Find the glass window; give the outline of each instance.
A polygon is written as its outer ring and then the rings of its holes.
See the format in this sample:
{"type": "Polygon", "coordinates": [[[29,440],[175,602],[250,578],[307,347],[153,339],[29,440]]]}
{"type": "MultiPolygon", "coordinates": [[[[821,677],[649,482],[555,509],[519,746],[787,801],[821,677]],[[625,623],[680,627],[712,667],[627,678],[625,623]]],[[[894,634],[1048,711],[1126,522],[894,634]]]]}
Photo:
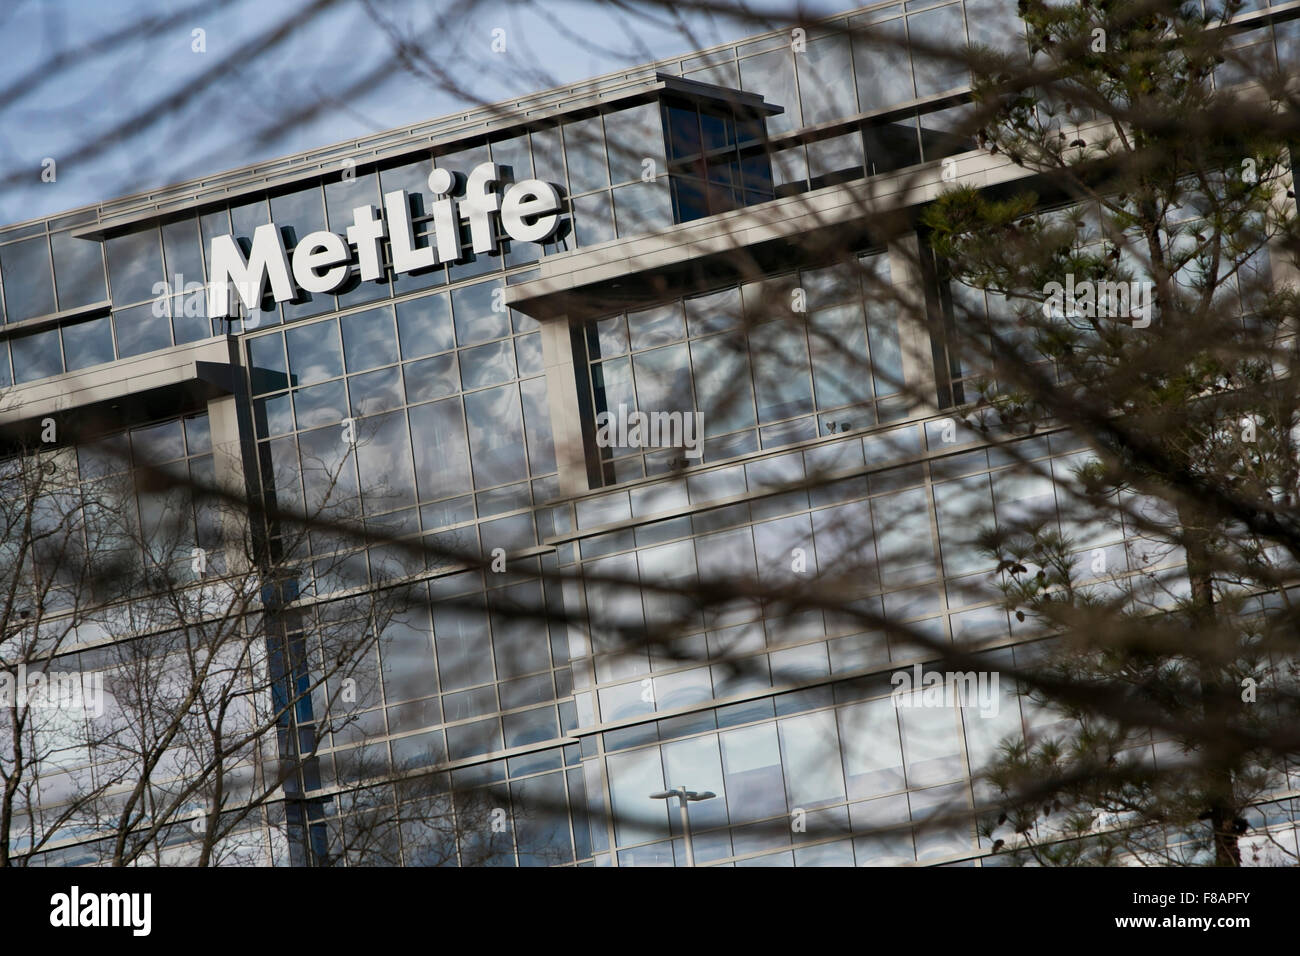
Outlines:
{"type": "Polygon", "coordinates": [[[903,765],[897,711],[892,697],[843,708],[839,712],[840,739],[843,743],[843,756],[849,801],[904,789],[903,765]]]}
{"type": "Polygon", "coordinates": [[[517,387],[511,385],[465,395],[464,401],[469,430],[469,440],[475,488],[484,488],[517,481],[527,477],[528,472],[522,425],[522,416],[517,387]]]}
{"type": "Polygon", "coordinates": [[[856,303],[816,311],[809,315],[809,333],[817,407],[824,409],[870,401],[872,397],[870,367],[868,359],[866,328],[861,306],[856,303]]]}
{"type": "Polygon", "coordinates": [[[982,474],[954,481],[934,484],[935,502],[945,571],[950,575],[959,575],[992,568],[994,561],[979,545],[982,525],[987,524],[994,513],[987,475],[982,474]]]}
{"type": "Polygon", "coordinates": [[[852,68],[849,40],[846,34],[837,33],[808,41],[805,52],[794,57],[798,71],[804,123],[810,125],[823,123],[853,115],[857,112],[856,92],[848,81],[852,68]]]}
{"type": "Polygon", "coordinates": [[[278,333],[272,335],[262,336],[248,340],[249,359],[253,389],[255,394],[288,387],[287,365],[285,360],[282,335],[278,333]]]}
{"type": "Polygon", "coordinates": [[[59,333],[57,327],[10,339],[16,380],[20,384],[55,375],[61,374],[63,370],[59,333]]]}
{"type": "Polygon", "coordinates": [[[971,44],[994,48],[1007,53],[1025,52],[1023,23],[1010,6],[997,0],[965,0],[971,44]]]}
{"type": "Polygon", "coordinates": [[[460,386],[457,361],[454,352],[406,364],[404,370],[406,397],[408,402],[414,404],[448,396],[460,391],[460,386]]]}
{"type": "Polygon", "coordinates": [[[502,734],[499,718],[446,728],[449,759],[461,759],[479,754],[495,752],[502,749],[502,734]]]}
{"type": "Polygon", "coordinates": [[[398,190],[405,190],[412,208],[413,218],[419,218],[430,214],[431,210],[430,206],[433,197],[428,185],[428,178],[435,163],[427,157],[380,171],[379,176],[382,194],[398,190]]]}
{"type": "Polygon", "coordinates": [[[398,359],[398,348],[392,307],[383,307],[378,309],[342,316],[340,320],[346,365],[349,372],[364,371],[381,366],[395,363],[398,359]]]}
{"type": "Polygon", "coordinates": [[[7,321],[16,322],[55,312],[56,308],[50,264],[50,249],[47,238],[43,235],[0,247],[0,270],[3,276],[7,321]]]}
{"type": "Polygon", "coordinates": [[[374,171],[355,175],[351,178],[339,178],[325,184],[325,199],[329,230],[344,235],[348,226],[354,223],[353,210],[366,204],[377,208],[381,202],[378,192],[378,178],[374,171]]]}
{"type": "Polygon", "coordinates": [[[556,126],[535,130],[530,135],[532,147],[532,153],[536,177],[550,183],[563,187],[567,183],[560,129],[556,126]]]}
{"type": "Polygon", "coordinates": [[[516,373],[512,343],[508,338],[497,342],[461,351],[459,357],[463,388],[472,389],[504,382],[516,378],[516,373]]]}
{"type": "MultiPolygon", "coordinates": [[[[966,29],[961,3],[931,9],[908,17],[908,30],[913,42],[919,46],[936,47],[943,51],[963,49],[966,43],[966,29]]],[[[952,89],[969,85],[969,71],[961,64],[937,54],[926,53],[914,48],[912,53],[918,97],[926,97],[952,89]]]]}
{"type": "Polygon", "coordinates": [[[898,713],[902,731],[902,739],[908,786],[916,787],[945,782],[962,776],[963,769],[957,722],[957,708],[953,706],[914,706],[898,708],[898,713]]]}
{"type": "Polygon", "coordinates": [[[388,511],[413,505],[416,499],[413,471],[413,461],[405,414],[399,411],[358,423],[358,466],[367,483],[363,489],[366,511],[370,513],[388,511]]]}
{"type": "Polygon", "coordinates": [[[698,111],[692,104],[667,103],[663,109],[669,147],[669,154],[674,161],[698,156],[702,150],[698,111]]]}
{"type": "Polygon", "coordinates": [[[343,380],[337,380],[314,386],[296,389],[293,393],[297,424],[301,430],[341,422],[346,415],[347,404],[343,380]]]}
{"type": "Polygon", "coordinates": [[[886,588],[928,580],[934,576],[934,557],[926,495],[923,490],[918,489],[873,499],[872,507],[882,583],[886,588]]]}
{"type": "Polygon", "coordinates": [[[744,336],[739,334],[725,334],[691,342],[690,346],[692,367],[699,411],[704,415],[703,425],[706,436],[718,435],[753,426],[756,420],[748,356],[744,336]]]}
{"type": "Polygon", "coordinates": [[[72,371],[95,365],[114,361],[114,351],[111,318],[107,315],[96,319],[62,327],[63,344],[67,370],[72,371]]]}
{"type": "Polygon", "coordinates": [[[613,197],[618,235],[624,237],[646,234],[667,228],[673,224],[671,196],[667,180],[662,178],[646,182],[637,182],[616,187],[613,191],[613,197]]]}
{"type": "Polygon", "coordinates": [[[485,651],[490,645],[487,615],[481,608],[435,601],[432,610],[440,682],[443,690],[452,690],[493,681],[494,674],[491,654],[485,651]]]}
{"type": "MultiPolygon", "coordinates": [[[[785,787],[776,727],[770,723],[722,733],[720,739],[726,791],[731,823],[735,825],[786,813],[785,787]]],[[[736,853],[745,852],[737,839],[736,853]]]]}
{"type": "Polygon", "coordinates": [[[156,227],[107,239],[105,244],[110,279],[112,284],[112,301],[119,306],[143,301],[155,296],[154,285],[162,280],[163,272],[162,252],[159,231],[156,227]]]}
{"type": "Polygon", "coordinates": [[[272,398],[262,398],[254,400],[254,413],[257,435],[262,436],[274,436],[293,431],[294,421],[290,395],[286,393],[272,398]]]}
{"type": "Polygon", "coordinates": [[[777,320],[759,325],[751,335],[751,350],[755,372],[755,390],[760,422],[770,422],[805,414],[813,410],[813,396],[809,371],[808,347],[803,329],[791,321],[777,320]]]}
{"type": "Polygon", "coordinates": [[[415,456],[416,476],[421,500],[435,500],[462,493],[471,489],[468,449],[466,440],[464,414],[460,398],[456,398],[419,406],[408,410],[415,456]]]}
{"type": "Polygon", "coordinates": [[[170,301],[174,339],[177,344],[197,341],[212,337],[213,331],[211,323],[207,315],[206,288],[201,288],[186,294],[172,297],[170,301]]]}
{"type": "Polygon", "coordinates": [[[600,116],[594,116],[587,119],[567,124],[563,128],[565,150],[568,163],[570,193],[574,196],[608,186],[609,176],[602,125],[600,116]]]}
{"type": "Polygon", "coordinates": [[[172,420],[133,429],[131,433],[132,456],[136,464],[161,462],[177,459],[185,456],[185,446],[182,420],[178,419],[172,420]]]}
{"type": "Polygon", "coordinates": [[[864,18],[852,18],[851,23],[854,66],[857,79],[860,109],[864,111],[883,109],[915,98],[916,94],[912,79],[911,59],[908,52],[905,22],[903,18],[868,25],[864,18]]]}
{"type": "MultiPolygon", "coordinates": [[[[106,300],[107,296],[104,271],[102,245],[94,240],[74,238],[70,233],[56,233],[51,238],[55,279],[58,295],[58,310],[62,311],[106,300]]],[[[201,281],[201,272],[195,276],[195,281],[201,281]]]]}
{"type": "MultiPolygon", "coordinates": [[[[711,735],[667,743],[662,748],[666,787],[684,786],[697,791],[712,791],[718,796],[714,799],[692,803],[690,810],[690,821],[693,832],[727,825],[728,820],[726,792],[718,736],[711,735]]],[[[674,820],[674,830],[679,829],[674,820]]]]}
{"type": "Polygon", "coordinates": [[[533,177],[533,171],[527,136],[522,135],[490,143],[491,160],[501,167],[504,180],[511,182],[516,182],[533,177]]]}
{"type": "Polygon", "coordinates": [[[403,390],[401,370],[394,367],[352,376],[348,379],[348,386],[351,399],[351,415],[356,416],[372,415],[399,407],[403,404],[403,390]]]}
{"type": "Polygon", "coordinates": [[[605,759],[609,774],[613,815],[615,819],[616,841],[621,845],[643,842],[667,836],[669,832],[667,801],[651,799],[650,794],[665,790],[663,771],[658,748],[651,747],[643,750],[611,755],[605,759]]]}
{"type": "Polygon", "coordinates": [[[166,348],[172,345],[170,322],[166,307],[166,299],[155,303],[146,303],[113,313],[113,322],[116,335],[118,357],[124,358],[166,348]]]}
{"type": "Polygon", "coordinates": [[[195,455],[208,454],[212,451],[210,425],[207,413],[187,417],[184,421],[188,452],[191,456],[195,455]]]}
{"type": "Polygon", "coordinates": [[[454,317],[457,343],[461,345],[468,345],[502,337],[510,333],[509,309],[504,306],[503,288],[499,280],[462,287],[452,292],[452,313],[454,317]]]}
{"type": "Polygon", "coordinates": [[[808,167],[811,188],[819,188],[823,186],[858,178],[864,176],[864,158],[862,137],[857,131],[810,143],[807,147],[808,167]]]}
{"type": "Polygon", "coordinates": [[[604,118],[608,144],[610,176],[611,181],[616,184],[641,180],[648,168],[652,177],[667,171],[663,145],[664,141],[659,106],[653,102],[606,114],[604,118]]]}
{"type": "Polygon", "coordinates": [[[454,337],[448,300],[445,294],[427,296],[398,303],[396,308],[401,354],[404,359],[415,358],[448,350],[454,346],[454,337]]]}
{"type": "Polygon", "coordinates": [[[577,241],[580,246],[591,246],[612,240],[615,236],[614,226],[611,214],[610,194],[607,190],[578,198],[573,200],[573,209],[574,227],[577,234],[577,241]]]}
{"type": "Polygon", "coordinates": [[[300,469],[304,484],[308,514],[355,514],[358,491],[355,448],[344,440],[343,431],[338,424],[299,434],[300,469]]]}
{"type": "Polygon", "coordinates": [[[744,89],[761,94],[768,103],[784,107],[784,113],[771,116],[767,119],[768,131],[775,135],[791,131],[804,126],[797,91],[791,50],[783,48],[740,60],[741,79],[744,89]]]}
{"type": "Polygon", "coordinates": [[[543,374],[544,370],[544,363],[540,333],[533,333],[516,337],[514,341],[519,373],[521,377],[543,374]]]}
{"type": "Polygon", "coordinates": [[[628,315],[628,327],[630,331],[632,348],[637,350],[651,348],[679,340],[685,337],[681,305],[676,302],[628,315]]]}
{"type": "Polygon", "coordinates": [[[342,356],[339,341],[337,320],[330,320],[303,327],[293,328],[286,331],[286,341],[293,385],[306,385],[343,375],[342,356]]]}
{"type": "Polygon", "coordinates": [[[689,412],[695,407],[692,397],[690,368],[686,344],[681,344],[636,354],[633,359],[635,372],[637,395],[637,408],[646,412],[676,411],[689,412]]]}

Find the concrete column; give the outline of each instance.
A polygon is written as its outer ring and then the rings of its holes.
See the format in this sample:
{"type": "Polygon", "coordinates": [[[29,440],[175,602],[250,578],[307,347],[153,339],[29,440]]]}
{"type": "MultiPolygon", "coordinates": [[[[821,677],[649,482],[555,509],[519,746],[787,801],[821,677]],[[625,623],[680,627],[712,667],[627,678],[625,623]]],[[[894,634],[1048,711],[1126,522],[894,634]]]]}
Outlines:
{"type": "MultiPolygon", "coordinates": [[[[243,461],[237,398],[233,395],[225,395],[210,399],[207,405],[213,455],[214,481],[217,488],[233,497],[234,501],[243,501],[247,493],[243,461]]],[[[230,502],[220,504],[223,539],[226,543],[225,556],[229,574],[247,573],[250,555],[247,543],[248,521],[247,511],[230,502]]]]}
{"type": "Polygon", "coordinates": [[[541,322],[542,347],[548,394],[548,402],[561,494],[567,497],[585,493],[591,489],[588,473],[588,464],[581,424],[580,396],[586,389],[579,389],[579,375],[586,376],[587,370],[575,364],[571,324],[567,317],[554,317],[541,322]]]}

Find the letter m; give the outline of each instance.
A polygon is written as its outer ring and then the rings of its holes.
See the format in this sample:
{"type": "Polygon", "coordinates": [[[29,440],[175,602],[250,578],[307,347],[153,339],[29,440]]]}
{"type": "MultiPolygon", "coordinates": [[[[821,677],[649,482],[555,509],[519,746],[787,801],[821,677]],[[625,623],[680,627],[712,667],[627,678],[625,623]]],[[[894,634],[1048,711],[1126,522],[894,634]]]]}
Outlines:
{"type": "Polygon", "coordinates": [[[296,289],[290,277],[286,252],[280,232],[273,223],[259,225],[253,233],[251,253],[247,261],[233,236],[223,235],[212,239],[209,267],[208,316],[215,318],[236,317],[230,302],[229,289],[232,282],[246,309],[251,312],[258,308],[269,281],[274,298],[278,301],[288,301],[295,297],[296,289]]]}
{"type": "Polygon", "coordinates": [[[131,916],[131,895],[126,893],[102,893],[101,898],[101,926],[120,926],[129,925],[131,916]]]}
{"type": "Polygon", "coordinates": [[[949,673],[947,676],[953,697],[953,703],[959,706],[971,706],[979,699],[978,692],[978,672],[964,672],[959,671],[949,673]]]}

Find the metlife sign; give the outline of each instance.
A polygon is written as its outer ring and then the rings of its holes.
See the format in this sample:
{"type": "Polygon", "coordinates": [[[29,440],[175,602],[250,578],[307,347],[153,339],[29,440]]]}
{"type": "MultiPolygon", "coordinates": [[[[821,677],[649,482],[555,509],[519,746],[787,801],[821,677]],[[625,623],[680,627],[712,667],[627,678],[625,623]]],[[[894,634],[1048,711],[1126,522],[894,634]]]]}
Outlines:
{"type": "Polygon", "coordinates": [[[329,294],[347,283],[353,263],[358,265],[362,281],[381,279],[384,269],[382,241],[390,241],[393,272],[401,274],[464,259],[459,224],[468,223],[472,250],[479,255],[495,251],[493,216],[497,216],[506,235],[519,242],[544,242],[559,228],[561,200],[558,188],[538,179],[521,180],[498,193],[502,172],[496,163],[483,163],[468,173],[463,200],[452,196],[457,177],[449,170],[434,168],[427,179],[434,196],[431,213],[433,234],[429,245],[416,245],[406,190],[384,193],[382,217],[371,204],[356,207],[345,237],[325,230],[306,234],[289,255],[279,227],[273,222],[255,228],[247,258],[233,234],[213,237],[209,259],[208,312],[212,318],[230,318],[239,313],[229,294],[232,284],[247,311],[255,311],[269,287],[276,302],[292,301],[302,292],[329,294]]]}

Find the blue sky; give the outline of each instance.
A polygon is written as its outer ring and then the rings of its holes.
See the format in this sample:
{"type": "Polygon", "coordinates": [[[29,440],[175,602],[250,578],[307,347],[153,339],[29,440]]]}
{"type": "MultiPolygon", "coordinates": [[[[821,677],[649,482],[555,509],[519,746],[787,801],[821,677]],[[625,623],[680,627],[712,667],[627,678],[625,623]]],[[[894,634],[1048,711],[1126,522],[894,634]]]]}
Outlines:
{"type": "MultiPolygon", "coordinates": [[[[7,0],[0,11],[0,90],[18,89],[12,100],[0,99],[0,223],[15,222],[447,114],[467,105],[467,99],[450,95],[427,78],[415,76],[394,58],[392,43],[359,0],[184,0],[7,0]],[[168,95],[223,65],[214,80],[176,110],[160,108],[168,95]],[[294,24],[282,44],[256,57],[240,53],[283,23],[294,24]],[[103,39],[153,16],[178,20],[162,30],[131,29],[123,41],[105,44],[103,39]],[[90,149],[128,121],[136,125],[99,150],[90,149]],[[55,159],[56,181],[41,182],[42,162],[55,159]],[[304,26],[302,12],[318,2],[327,8],[304,26]],[[70,62],[58,70],[40,68],[62,53],[70,62]],[[294,115],[313,103],[326,107],[300,121],[294,115]],[[349,93],[367,74],[377,77],[363,92],[349,93]],[[194,30],[202,29],[206,52],[195,52],[194,30]]],[[[439,31],[432,28],[438,12],[456,9],[446,0],[375,0],[403,37],[419,37],[423,53],[472,91],[471,101],[491,102],[759,32],[756,25],[699,14],[677,21],[656,6],[637,19],[603,4],[565,0],[478,2],[439,31]],[[506,52],[493,52],[493,30],[504,30],[506,52]]],[[[797,4],[763,0],[750,7],[783,22],[792,18],[797,4]]],[[[803,6],[828,13],[854,6],[852,2],[813,2],[803,6]]]]}

